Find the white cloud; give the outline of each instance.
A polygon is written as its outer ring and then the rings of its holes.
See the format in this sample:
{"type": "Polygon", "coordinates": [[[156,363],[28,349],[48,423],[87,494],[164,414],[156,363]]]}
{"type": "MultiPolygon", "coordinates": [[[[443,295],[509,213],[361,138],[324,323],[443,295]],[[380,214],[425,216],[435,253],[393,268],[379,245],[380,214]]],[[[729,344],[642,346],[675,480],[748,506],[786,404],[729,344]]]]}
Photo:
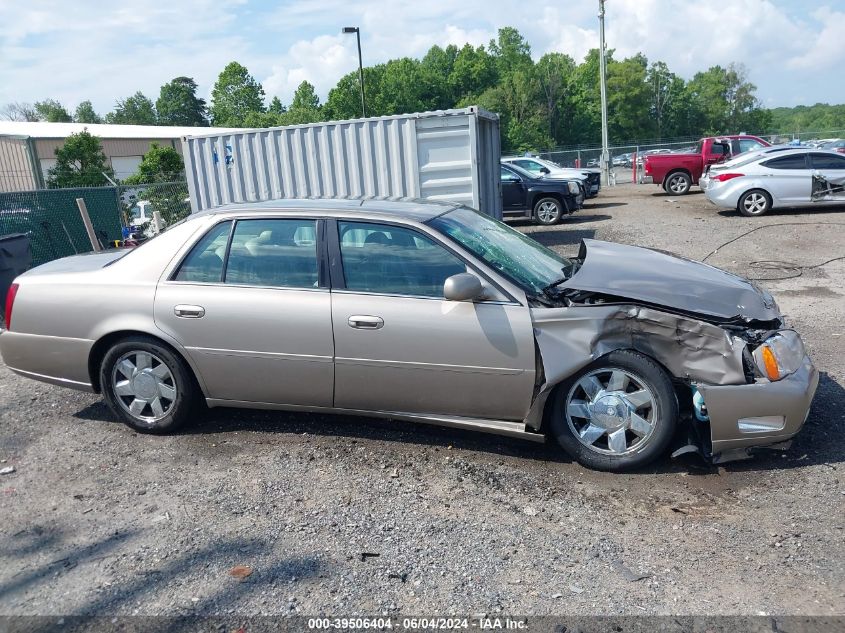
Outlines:
{"type": "MultiPolygon", "coordinates": [[[[286,1],[280,6],[267,0],[222,2],[210,0],[124,0],[120,2],[0,1],[0,103],[55,97],[71,107],[83,99],[92,99],[100,112],[110,109],[115,101],[140,89],[154,99],[161,84],[178,75],[194,76],[207,98],[218,74],[228,61],[239,60],[264,84],[268,96],[278,95],[287,104],[301,80],[313,82],[322,98],[340,77],[358,67],[354,36],[339,34],[342,26],[361,26],[364,64],[373,64],[402,56],[421,56],[432,44],[486,44],[501,26],[515,25],[531,44],[535,58],[551,50],[567,53],[578,60],[599,43],[595,1],[536,0],[530,7],[514,0],[429,0],[418,2],[356,0],[286,1]]],[[[732,0],[726,3],[707,3],[684,0],[614,0],[607,3],[607,42],[619,58],[641,51],[651,60],[664,59],[675,72],[687,77],[714,64],[744,63],[766,104],[845,100],[845,84],[831,80],[831,71],[840,71],[845,57],[845,13],[822,6],[809,15],[798,8],[788,10],[781,0],[732,0]],[[792,85],[802,85],[802,92],[796,95],[792,85]]]]}

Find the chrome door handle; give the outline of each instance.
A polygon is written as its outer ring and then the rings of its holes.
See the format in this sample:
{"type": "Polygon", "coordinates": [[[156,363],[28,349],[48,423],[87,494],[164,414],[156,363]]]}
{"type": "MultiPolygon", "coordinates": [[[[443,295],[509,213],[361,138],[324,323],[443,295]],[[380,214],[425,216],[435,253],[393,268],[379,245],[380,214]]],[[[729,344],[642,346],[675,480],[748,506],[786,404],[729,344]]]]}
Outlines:
{"type": "Polygon", "coordinates": [[[381,317],[364,315],[353,315],[348,318],[348,326],[358,329],[369,329],[373,330],[382,328],[384,326],[384,322],[381,317]]]}
{"type": "Polygon", "coordinates": [[[192,305],[176,305],[174,308],[174,315],[181,318],[202,318],[205,314],[205,310],[202,306],[192,305]]]}

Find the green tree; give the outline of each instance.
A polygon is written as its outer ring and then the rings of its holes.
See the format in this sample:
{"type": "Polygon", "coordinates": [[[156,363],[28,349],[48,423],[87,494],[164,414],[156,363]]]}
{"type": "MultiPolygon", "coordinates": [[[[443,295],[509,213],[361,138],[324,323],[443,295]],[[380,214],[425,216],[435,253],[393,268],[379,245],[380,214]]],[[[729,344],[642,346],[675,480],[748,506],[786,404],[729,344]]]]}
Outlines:
{"type": "Polygon", "coordinates": [[[432,46],[420,62],[420,71],[430,89],[429,100],[433,109],[447,109],[453,107],[457,101],[453,85],[449,80],[453,72],[458,53],[458,47],[450,44],[445,49],[438,46],[432,46]]]}
{"type": "Polygon", "coordinates": [[[85,187],[109,185],[109,178],[113,177],[113,172],[102,150],[99,138],[90,134],[86,129],[79,133],[69,135],[62,146],[55,150],[56,163],[48,172],[47,185],[52,188],[85,187]]]}
{"type": "Polygon", "coordinates": [[[197,97],[196,93],[198,86],[192,78],[182,76],[175,78],[161,87],[159,96],[155,105],[158,117],[158,121],[161,125],[182,126],[208,126],[206,103],[204,99],[197,97]]]}
{"type": "Polygon", "coordinates": [[[96,113],[90,100],[87,100],[80,103],[77,107],[74,114],[74,121],[78,123],[85,123],[98,124],[103,122],[102,118],[96,113]]]}
{"type": "Polygon", "coordinates": [[[483,46],[473,47],[468,43],[457,52],[451,73],[448,80],[450,90],[456,101],[466,103],[471,101],[496,84],[498,80],[498,73],[496,61],[483,46]]]}
{"type": "Polygon", "coordinates": [[[278,96],[274,96],[268,108],[268,113],[277,114],[282,114],[287,111],[286,107],[282,103],[278,96]]]}
{"type": "Polygon", "coordinates": [[[184,165],[181,155],[173,147],[160,146],[156,143],[151,143],[150,148],[144,155],[136,172],[123,181],[127,184],[145,184],[177,181],[183,179],[184,165]]]}
{"type": "Polygon", "coordinates": [[[108,113],[105,117],[105,122],[112,124],[151,125],[155,125],[157,121],[156,111],[153,102],[139,91],[133,95],[122,100],[117,100],[114,112],[108,113]]]}
{"type": "Polygon", "coordinates": [[[71,122],[72,118],[70,114],[64,106],[56,100],[52,99],[45,99],[34,104],[34,108],[37,113],[40,120],[50,122],[71,122]]]}
{"type": "Polygon", "coordinates": [[[648,62],[641,53],[621,61],[609,61],[607,68],[607,81],[608,127],[610,137],[617,142],[626,142],[631,140],[650,136],[652,126],[648,114],[651,101],[651,97],[646,79],[648,62]]]}
{"type": "Polygon", "coordinates": [[[264,91],[262,85],[251,76],[246,68],[237,62],[233,61],[226,66],[219,76],[212,91],[210,112],[213,125],[236,127],[243,126],[248,112],[264,112],[264,91]]]}
{"type": "Polygon", "coordinates": [[[491,40],[489,44],[489,50],[496,63],[499,74],[503,76],[513,72],[523,71],[533,65],[530,54],[530,46],[518,30],[512,27],[506,27],[498,29],[498,36],[496,40],[491,40]]]}
{"type": "Polygon", "coordinates": [[[575,62],[570,56],[559,53],[546,53],[537,63],[535,67],[535,73],[540,86],[543,103],[543,116],[545,120],[545,127],[549,138],[556,140],[565,138],[562,128],[571,110],[570,85],[575,68],[575,62]]]}

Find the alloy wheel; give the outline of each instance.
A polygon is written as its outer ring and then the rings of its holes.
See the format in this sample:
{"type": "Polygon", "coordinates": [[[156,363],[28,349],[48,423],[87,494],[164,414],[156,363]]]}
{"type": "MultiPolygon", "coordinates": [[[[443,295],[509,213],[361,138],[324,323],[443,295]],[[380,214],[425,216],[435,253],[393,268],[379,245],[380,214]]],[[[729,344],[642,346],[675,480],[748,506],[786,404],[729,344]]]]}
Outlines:
{"type": "Polygon", "coordinates": [[[129,352],[121,356],[115,364],[112,373],[112,388],[116,399],[124,410],[137,420],[149,424],[155,423],[167,415],[177,397],[177,388],[172,372],[162,360],[150,352],[137,350],[129,352]]]}
{"type": "Polygon", "coordinates": [[[685,177],[678,175],[671,177],[669,183],[669,190],[676,194],[681,194],[687,191],[688,185],[685,177]]]}
{"type": "Polygon", "coordinates": [[[651,389],[639,378],[631,372],[618,368],[602,368],[590,372],[581,377],[570,390],[565,405],[565,413],[568,425],[578,440],[589,449],[602,454],[623,455],[640,450],[648,443],[654,432],[657,413],[656,399],[651,389]]]}
{"type": "Polygon", "coordinates": [[[745,197],[742,204],[745,211],[749,214],[754,215],[762,213],[766,210],[768,203],[767,199],[762,193],[756,192],[752,192],[745,197]]]}
{"type": "Polygon", "coordinates": [[[544,201],[539,204],[537,208],[537,215],[541,222],[546,223],[552,222],[556,219],[558,212],[557,206],[554,202],[548,201],[544,201]]]}

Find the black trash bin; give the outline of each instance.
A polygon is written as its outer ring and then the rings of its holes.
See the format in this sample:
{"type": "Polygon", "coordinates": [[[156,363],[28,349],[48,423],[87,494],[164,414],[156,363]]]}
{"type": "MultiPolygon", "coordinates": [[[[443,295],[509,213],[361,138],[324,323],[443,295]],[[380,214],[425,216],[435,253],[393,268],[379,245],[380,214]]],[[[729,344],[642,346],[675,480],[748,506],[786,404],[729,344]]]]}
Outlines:
{"type": "Polygon", "coordinates": [[[14,279],[30,267],[32,259],[29,236],[25,234],[11,234],[0,237],[0,308],[0,317],[4,316],[7,292],[14,279]]]}

